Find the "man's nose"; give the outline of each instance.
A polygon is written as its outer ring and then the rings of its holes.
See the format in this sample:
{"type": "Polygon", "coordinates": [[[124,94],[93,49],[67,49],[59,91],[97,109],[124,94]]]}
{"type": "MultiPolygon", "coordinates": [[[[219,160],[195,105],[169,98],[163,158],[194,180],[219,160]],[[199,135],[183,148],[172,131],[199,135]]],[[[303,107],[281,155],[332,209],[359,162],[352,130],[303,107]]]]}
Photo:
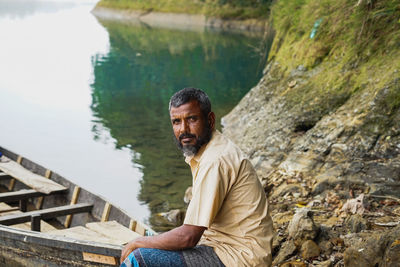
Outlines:
{"type": "Polygon", "coordinates": [[[181,133],[187,133],[189,130],[188,124],[186,120],[182,120],[181,127],[180,126],[181,133]]]}

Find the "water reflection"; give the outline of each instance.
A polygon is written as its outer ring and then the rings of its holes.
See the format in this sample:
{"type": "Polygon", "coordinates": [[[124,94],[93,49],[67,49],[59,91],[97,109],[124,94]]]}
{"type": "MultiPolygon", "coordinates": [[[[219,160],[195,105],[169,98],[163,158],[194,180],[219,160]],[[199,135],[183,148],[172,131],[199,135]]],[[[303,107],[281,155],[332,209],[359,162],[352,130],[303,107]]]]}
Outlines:
{"type": "Polygon", "coordinates": [[[149,220],[156,231],[162,231],[168,228],[157,223],[155,213],[183,207],[183,193],[191,183],[191,176],[189,168],[184,162],[182,156],[173,143],[168,111],[168,102],[171,95],[179,89],[190,86],[201,88],[206,91],[212,101],[214,111],[219,119],[226,114],[260,78],[260,74],[257,70],[259,56],[255,52],[252,47],[257,47],[260,41],[259,37],[246,37],[240,34],[201,32],[187,32],[136,26],[107,21],[100,21],[110,34],[110,51],[106,54],[97,54],[92,59],[94,74],[91,109],[98,119],[93,127],[94,138],[100,138],[102,126],[109,129],[111,136],[117,140],[117,147],[128,147],[135,151],[133,161],[143,167],[143,177],[139,199],[149,205],[152,214],[149,220]]]}

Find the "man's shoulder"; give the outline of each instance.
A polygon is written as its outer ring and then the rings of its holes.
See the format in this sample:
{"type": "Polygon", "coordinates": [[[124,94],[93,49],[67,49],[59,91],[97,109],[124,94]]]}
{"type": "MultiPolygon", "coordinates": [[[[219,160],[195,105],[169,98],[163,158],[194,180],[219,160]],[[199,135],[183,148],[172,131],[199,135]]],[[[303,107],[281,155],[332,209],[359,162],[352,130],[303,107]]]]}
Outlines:
{"type": "Polygon", "coordinates": [[[240,162],[246,158],[246,157],[239,147],[232,141],[227,137],[218,131],[214,131],[213,136],[211,140],[207,146],[201,158],[201,162],[216,163],[236,161],[240,162]]]}

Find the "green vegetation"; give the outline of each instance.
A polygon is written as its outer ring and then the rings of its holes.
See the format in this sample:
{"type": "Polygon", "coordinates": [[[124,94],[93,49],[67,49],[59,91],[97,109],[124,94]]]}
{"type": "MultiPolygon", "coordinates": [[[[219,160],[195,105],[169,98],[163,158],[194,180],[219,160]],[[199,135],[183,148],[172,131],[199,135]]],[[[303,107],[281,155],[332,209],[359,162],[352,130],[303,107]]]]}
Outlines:
{"type": "Polygon", "coordinates": [[[265,18],[269,17],[269,9],[271,0],[101,0],[98,4],[98,6],[118,9],[131,10],[137,10],[145,12],[153,11],[158,12],[187,13],[185,14],[203,14],[207,16],[229,19],[229,18],[236,19],[265,18]]]}
{"type": "MultiPolygon", "coordinates": [[[[282,0],[275,3],[271,10],[273,26],[276,30],[275,40],[269,55],[269,59],[277,61],[283,74],[283,78],[290,82],[290,72],[301,65],[314,72],[312,78],[294,88],[288,88],[281,92],[285,97],[289,105],[315,115],[315,121],[319,120],[322,116],[335,110],[345,103],[358,109],[362,112],[368,112],[367,107],[359,107],[361,96],[368,97],[370,102],[375,100],[377,108],[381,108],[385,115],[390,116],[400,108],[400,96],[399,83],[394,81],[400,77],[400,3],[396,0],[367,0],[355,1],[339,0],[335,1],[329,0],[314,1],[310,0],[282,0]],[[314,27],[316,32],[314,38],[309,37],[314,27]],[[317,21],[322,23],[316,27],[317,21]],[[379,92],[385,89],[385,93],[379,92]]],[[[387,124],[383,129],[391,126],[387,124]]]]}

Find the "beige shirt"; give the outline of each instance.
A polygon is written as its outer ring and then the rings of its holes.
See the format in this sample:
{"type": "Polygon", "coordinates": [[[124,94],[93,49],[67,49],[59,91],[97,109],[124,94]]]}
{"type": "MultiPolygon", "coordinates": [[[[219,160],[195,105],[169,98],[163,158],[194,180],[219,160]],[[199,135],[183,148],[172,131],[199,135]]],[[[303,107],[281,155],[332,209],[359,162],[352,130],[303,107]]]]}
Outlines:
{"type": "Polygon", "coordinates": [[[186,213],[184,224],[208,227],[204,233],[199,244],[213,247],[216,253],[225,266],[271,266],[271,246],[273,233],[271,216],[269,216],[268,203],[263,189],[251,164],[236,145],[217,131],[214,131],[211,141],[198,152],[194,157],[186,158],[186,162],[190,165],[193,177],[193,196],[186,213]]]}

